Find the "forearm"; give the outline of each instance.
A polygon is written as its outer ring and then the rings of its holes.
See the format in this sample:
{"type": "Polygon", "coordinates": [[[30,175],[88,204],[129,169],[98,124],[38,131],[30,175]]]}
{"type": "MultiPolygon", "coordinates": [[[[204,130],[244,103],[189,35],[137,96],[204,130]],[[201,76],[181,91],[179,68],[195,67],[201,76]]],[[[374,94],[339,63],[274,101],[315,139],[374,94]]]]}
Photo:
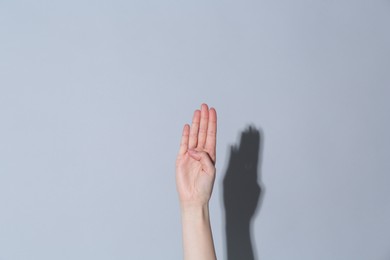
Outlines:
{"type": "Polygon", "coordinates": [[[215,260],[216,256],[213,241],[211,228],[209,214],[209,209],[207,204],[203,206],[182,206],[182,219],[183,235],[184,257],[185,260],[215,260]]]}

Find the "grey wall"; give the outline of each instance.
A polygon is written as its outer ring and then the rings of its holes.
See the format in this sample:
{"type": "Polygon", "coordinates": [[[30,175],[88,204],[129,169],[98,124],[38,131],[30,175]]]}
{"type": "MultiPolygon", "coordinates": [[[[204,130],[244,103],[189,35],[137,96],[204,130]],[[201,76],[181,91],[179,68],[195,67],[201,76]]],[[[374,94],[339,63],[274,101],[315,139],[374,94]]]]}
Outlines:
{"type": "Polygon", "coordinates": [[[239,142],[240,135],[250,124],[263,133],[258,181],[263,185],[262,200],[252,220],[252,241],[257,259],[337,260],[390,259],[390,165],[389,160],[390,134],[390,2],[386,0],[326,1],[322,0],[274,1],[45,1],[0,1],[0,260],[125,259],[182,259],[180,218],[174,179],[174,163],[183,124],[189,122],[193,110],[204,101],[217,108],[219,115],[217,178],[211,206],[212,221],[217,253],[220,259],[226,259],[222,181],[227,169],[230,146],[239,142]]]}

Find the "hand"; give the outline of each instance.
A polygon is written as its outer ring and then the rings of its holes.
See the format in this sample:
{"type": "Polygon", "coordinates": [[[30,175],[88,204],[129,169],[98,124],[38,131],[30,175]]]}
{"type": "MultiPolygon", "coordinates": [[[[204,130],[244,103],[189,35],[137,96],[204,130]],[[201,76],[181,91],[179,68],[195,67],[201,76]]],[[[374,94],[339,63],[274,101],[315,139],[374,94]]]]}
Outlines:
{"type": "Polygon", "coordinates": [[[203,206],[208,205],[212,192],[216,171],[215,167],[216,155],[216,141],[217,119],[216,112],[214,108],[209,109],[206,104],[201,104],[201,110],[195,110],[191,127],[187,123],[184,127],[179,151],[176,162],[176,183],[180,201],[182,207],[193,206],[203,206]]]}

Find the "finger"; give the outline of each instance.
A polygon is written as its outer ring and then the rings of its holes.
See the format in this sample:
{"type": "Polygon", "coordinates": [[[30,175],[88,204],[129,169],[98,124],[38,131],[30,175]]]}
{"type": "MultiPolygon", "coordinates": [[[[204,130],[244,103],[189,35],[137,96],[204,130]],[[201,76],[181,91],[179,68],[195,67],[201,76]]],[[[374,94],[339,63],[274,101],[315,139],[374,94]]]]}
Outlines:
{"type": "Polygon", "coordinates": [[[206,140],[205,149],[209,154],[214,163],[216,159],[216,143],[217,123],[217,116],[216,111],[213,107],[209,111],[208,127],[206,140]]]}
{"type": "Polygon", "coordinates": [[[189,138],[190,126],[187,124],[185,124],[184,128],[183,128],[181,141],[180,143],[179,154],[183,155],[188,149],[189,138]]]}
{"type": "Polygon", "coordinates": [[[189,143],[188,148],[195,148],[197,145],[198,139],[198,135],[200,120],[200,113],[202,113],[198,110],[195,110],[193,117],[192,124],[190,130],[189,139],[189,143]]]}
{"type": "Polygon", "coordinates": [[[213,163],[208,153],[194,150],[190,149],[189,151],[188,149],[188,155],[189,153],[190,157],[200,162],[202,166],[203,171],[207,173],[208,174],[214,174],[215,172],[215,168],[213,163]]]}
{"type": "Polygon", "coordinates": [[[202,104],[201,107],[201,112],[200,125],[199,130],[197,147],[203,149],[206,141],[207,132],[209,116],[209,110],[207,104],[202,104]]]}

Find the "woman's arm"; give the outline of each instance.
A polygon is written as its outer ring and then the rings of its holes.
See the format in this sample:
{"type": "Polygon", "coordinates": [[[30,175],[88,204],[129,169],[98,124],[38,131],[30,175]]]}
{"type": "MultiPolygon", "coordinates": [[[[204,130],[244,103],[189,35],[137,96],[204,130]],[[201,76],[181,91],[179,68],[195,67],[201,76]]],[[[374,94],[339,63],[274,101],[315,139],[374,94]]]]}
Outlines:
{"type": "Polygon", "coordinates": [[[201,109],[194,112],[193,120],[191,126],[185,125],[183,131],[179,152],[176,163],[176,183],[181,207],[183,234],[184,260],[215,260],[216,256],[213,241],[209,215],[209,202],[212,192],[216,171],[215,167],[216,153],[216,136],[217,122],[216,111],[212,107],[210,110],[206,104],[202,104],[201,109]]]}

